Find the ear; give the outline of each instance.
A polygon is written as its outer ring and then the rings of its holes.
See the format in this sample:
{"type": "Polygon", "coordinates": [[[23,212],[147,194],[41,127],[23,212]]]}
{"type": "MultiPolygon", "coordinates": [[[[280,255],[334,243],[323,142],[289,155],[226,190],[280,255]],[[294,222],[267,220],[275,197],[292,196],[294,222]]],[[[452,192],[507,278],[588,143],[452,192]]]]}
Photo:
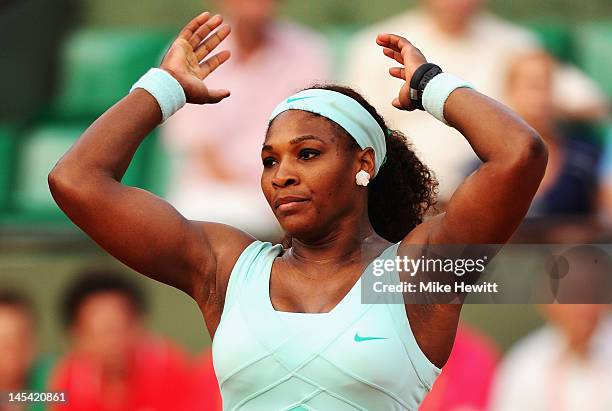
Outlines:
{"type": "Polygon", "coordinates": [[[375,151],[371,148],[367,148],[363,150],[359,153],[360,170],[363,170],[370,174],[371,180],[374,176],[375,172],[375,151]]]}

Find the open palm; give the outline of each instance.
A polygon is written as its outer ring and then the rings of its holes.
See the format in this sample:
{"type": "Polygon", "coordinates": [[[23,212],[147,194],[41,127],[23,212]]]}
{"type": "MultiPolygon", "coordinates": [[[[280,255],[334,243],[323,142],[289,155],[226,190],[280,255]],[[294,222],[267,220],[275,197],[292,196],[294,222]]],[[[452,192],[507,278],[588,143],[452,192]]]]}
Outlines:
{"type": "Polygon", "coordinates": [[[230,26],[222,25],[223,19],[220,15],[211,16],[210,12],[204,12],[192,20],[181,32],[177,38],[172,44],[164,57],[160,67],[175,77],[184,90],[188,103],[203,104],[217,103],[230,95],[229,91],[224,89],[212,90],[208,89],[203,80],[223,63],[229,59],[230,55],[229,51],[223,51],[209,57],[210,53],[230,34],[230,26]]]}

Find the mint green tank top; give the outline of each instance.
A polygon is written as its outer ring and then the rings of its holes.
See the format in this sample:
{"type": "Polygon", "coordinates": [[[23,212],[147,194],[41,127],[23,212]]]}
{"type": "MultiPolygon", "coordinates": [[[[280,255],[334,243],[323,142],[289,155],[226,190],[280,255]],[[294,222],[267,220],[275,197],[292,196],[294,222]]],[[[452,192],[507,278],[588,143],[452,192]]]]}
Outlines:
{"type": "MultiPolygon", "coordinates": [[[[430,362],[420,349],[411,331],[404,305],[391,303],[361,304],[361,280],[357,281],[341,302],[328,313],[314,314],[283,313],[275,310],[271,302],[269,291],[270,275],[273,261],[282,251],[282,246],[256,240],[246,248],[238,259],[230,275],[223,312],[213,340],[213,362],[222,396],[224,410],[281,411],[417,410],[424,397],[428,393],[441,370],[430,362]]],[[[388,247],[379,258],[395,258],[399,243],[388,247]]]]}

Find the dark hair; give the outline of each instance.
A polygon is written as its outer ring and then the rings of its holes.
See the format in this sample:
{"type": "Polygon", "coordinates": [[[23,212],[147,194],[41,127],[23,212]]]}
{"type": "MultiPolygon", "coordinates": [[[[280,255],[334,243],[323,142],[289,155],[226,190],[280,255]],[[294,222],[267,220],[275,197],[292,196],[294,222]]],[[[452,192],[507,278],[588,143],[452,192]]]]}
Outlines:
{"type": "Polygon", "coordinates": [[[17,309],[24,313],[32,322],[36,322],[35,308],[33,303],[31,299],[23,293],[15,289],[0,289],[0,307],[8,307],[17,309]]]}
{"type": "Polygon", "coordinates": [[[102,268],[86,269],[79,273],[76,280],[72,283],[64,295],[62,307],[64,323],[67,327],[73,324],[79,310],[86,300],[97,294],[109,292],[120,294],[126,298],[131,304],[136,313],[143,314],[146,312],[146,300],[144,295],[140,288],[120,274],[111,270],[102,268]]]}
{"type": "MultiPolygon", "coordinates": [[[[423,216],[436,202],[437,187],[438,183],[429,168],[421,162],[413,150],[405,135],[399,130],[389,130],[384,119],[376,110],[361,94],[349,87],[332,84],[318,84],[306,89],[320,89],[329,90],[341,93],[355,100],[370,113],[382,129],[386,137],[387,160],[369,185],[368,202],[368,209],[369,219],[376,233],[391,242],[399,242],[413,229],[423,221],[423,216]]],[[[352,142],[358,147],[357,142],[341,127],[334,123],[340,133],[345,133],[352,142]]],[[[291,244],[290,238],[285,237],[282,244],[287,247],[291,244]]]]}

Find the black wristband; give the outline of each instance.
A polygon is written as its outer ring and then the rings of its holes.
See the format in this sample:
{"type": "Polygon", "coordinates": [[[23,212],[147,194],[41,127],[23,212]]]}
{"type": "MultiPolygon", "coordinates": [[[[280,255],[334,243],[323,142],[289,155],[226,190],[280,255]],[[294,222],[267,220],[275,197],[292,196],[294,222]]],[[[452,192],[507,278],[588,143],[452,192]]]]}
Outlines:
{"type": "Polygon", "coordinates": [[[410,81],[410,98],[417,109],[424,110],[422,103],[422,96],[425,88],[429,81],[442,72],[441,68],[435,64],[431,63],[425,63],[416,69],[410,81]]]}

